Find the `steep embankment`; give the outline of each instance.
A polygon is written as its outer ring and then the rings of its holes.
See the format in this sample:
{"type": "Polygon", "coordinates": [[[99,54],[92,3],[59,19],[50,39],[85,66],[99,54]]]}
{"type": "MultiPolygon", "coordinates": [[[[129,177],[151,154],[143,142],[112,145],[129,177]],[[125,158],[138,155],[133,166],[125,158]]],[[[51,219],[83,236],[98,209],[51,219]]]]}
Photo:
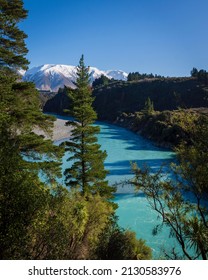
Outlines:
{"type": "MultiPolygon", "coordinates": [[[[93,90],[93,95],[95,96],[94,107],[98,115],[98,120],[113,122],[118,125],[125,127],[139,133],[148,138],[153,140],[161,145],[170,147],[178,145],[182,139],[188,142],[190,141],[190,130],[188,130],[192,122],[196,120],[203,110],[191,109],[192,108],[208,107],[208,88],[194,78],[162,78],[145,80],[134,82],[115,81],[105,86],[101,86],[93,90]],[[148,97],[153,101],[155,112],[152,114],[145,114],[141,112],[148,97]],[[179,108],[185,108],[185,110],[176,110],[179,108]]],[[[60,89],[58,94],[46,102],[44,109],[45,112],[54,112],[58,114],[64,114],[64,110],[70,108],[70,100],[65,89],[60,89]]]]}
{"type": "MultiPolygon", "coordinates": [[[[48,97],[48,99],[45,103],[43,107],[43,111],[46,112],[55,113],[60,115],[64,115],[64,111],[65,109],[69,109],[70,105],[70,100],[67,94],[67,92],[66,88],[64,89],[59,89],[59,92],[54,96],[51,98],[48,97]]],[[[42,93],[40,93],[40,96],[42,96],[42,93]]]]}
{"type": "Polygon", "coordinates": [[[196,108],[194,109],[179,110],[169,111],[161,111],[163,112],[156,111],[150,114],[146,114],[141,112],[131,113],[129,114],[123,113],[118,117],[114,123],[123,127],[125,127],[133,131],[142,135],[147,138],[152,140],[159,145],[171,148],[180,145],[181,141],[185,141],[188,145],[192,143],[192,141],[196,126],[200,116],[204,115],[208,116],[208,108],[196,108]]]}
{"type": "Polygon", "coordinates": [[[100,120],[114,121],[122,112],[131,113],[142,110],[148,97],[153,101],[155,110],[159,111],[168,110],[175,110],[179,107],[184,108],[208,107],[207,89],[194,78],[167,78],[165,79],[157,79],[145,80],[138,82],[122,82],[99,88],[94,91],[95,100],[94,105],[100,120]]]}
{"type": "MultiPolygon", "coordinates": [[[[144,80],[137,82],[130,82],[118,81],[108,85],[99,87],[99,88],[93,90],[93,94],[95,97],[94,106],[99,120],[108,121],[115,121],[118,116],[123,112],[130,113],[134,113],[143,109],[148,96],[153,101],[155,110],[159,111],[168,110],[175,110],[179,108],[187,108],[208,107],[208,89],[193,78],[165,78],[163,79],[154,79],[144,80]]],[[[62,115],[64,110],[70,107],[70,101],[65,89],[61,89],[54,97],[47,101],[44,107],[44,112],[54,112],[62,115]]]]}

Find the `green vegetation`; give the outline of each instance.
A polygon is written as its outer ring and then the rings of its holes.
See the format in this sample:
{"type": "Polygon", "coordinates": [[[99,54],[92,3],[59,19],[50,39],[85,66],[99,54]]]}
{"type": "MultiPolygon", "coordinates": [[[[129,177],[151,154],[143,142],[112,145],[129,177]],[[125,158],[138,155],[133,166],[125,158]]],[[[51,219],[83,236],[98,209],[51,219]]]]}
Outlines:
{"type": "Polygon", "coordinates": [[[90,259],[93,257],[95,248],[99,247],[99,236],[105,227],[114,211],[111,204],[107,202],[98,195],[89,195],[87,200],[79,191],[68,191],[66,188],[58,187],[53,190],[53,194],[48,197],[48,202],[45,206],[45,211],[38,217],[30,231],[31,237],[29,247],[30,258],[35,259],[90,259]]]}
{"type": "MultiPolygon", "coordinates": [[[[130,82],[118,81],[94,90],[93,91],[93,95],[95,98],[93,105],[98,115],[98,120],[109,121],[114,121],[124,112],[128,114],[138,112],[144,109],[145,103],[149,97],[154,105],[154,110],[158,111],[175,110],[179,108],[187,109],[189,108],[208,107],[207,89],[205,85],[194,78],[188,78],[166,78],[146,80],[135,82],[130,82]]],[[[61,101],[56,100],[56,110],[60,103],[61,106],[61,101]]],[[[63,98],[62,102],[64,98],[60,94],[59,98],[63,98]]],[[[46,109],[50,111],[50,108],[46,109]]]]}
{"type": "MultiPolygon", "coordinates": [[[[207,186],[208,178],[208,152],[206,140],[208,135],[208,118],[204,116],[199,118],[197,125],[188,127],[188,129],[193,130],[192,139],[192,143],[189,147],[184,142],[177,148],[178,164],[173,164],[172,168],[175,174],[174,182],[169,179],[161,180],[163,175],[161,171],[151,175],[149,170],[145,168],[142,170],[135,165],[132,166],[135,173],[134,183],[138,190],[142,190],[147,197],[152,208],[157,211],[158,215],[162,218],[162,225],[166,224],[170,229],[170,234],[175,237],[181,247],[183,254],[181,257],[173,247],[172,252],[165,252],[166,257],[176,259],[189,259],[191,260],[200,258],[206,260],[208,257],[208,211],[207,207],[208,199],[208,190],[207,186]]],[[[160,228],[159,224],[154,230],[156,235],[160,228]]]]}
{"type": "Polygon", "coordinates": [[[99,78],[95,79],[95,81],[93,81],[92,86],[94,88],[98,88],[98,87],[107,85],[113,81],[107,77],[106,76],[102,74],[99,78]]]}
{"type": "Polygon", "coordinates": [[[188,145],[192,144],[192,139],[195,132],[193,128],[196,126],[199,119],[201,115],[208,115],[208,110],[205,108],[197,109],[186,109],[188,110],[180,109],[172,111],[164,111],[160,112],[158,111],[154,111],[150,114],[146,114],[145,112],[137,112],[133,114],[128,114],[124,113],[120,115],[116,122],[118,124],[128,128],[135,132],[137,132],[146,137],[154,141],[159,145],[169,147],[175,147],[179,145],[183,140],[188,145]],[[192,129],[189,128],[192,127],[192,129]]]}
{"type": "Polygon", "coordinates": [[[29,238],[28,231],[29,228],[42,208],[42,203],[45,199],[46,190],[37,175],[42,172],[51,183],[60,174],[59,168],[62,151],[49,140],[45,141],[42,136],[41,137],[32,132],[35,127],[41,129],[50,135],[53,119],[42,114],[39,107],[39,96],[33,84],[18,81],[18,77],[15,72],[19,67],[26,68],[28,62],[24,57],[26,50],[24,42],[25,34],[19,30],[17,25],[21,19],[26,18],[26,12],[22,7],[22,1],[1,1],[1,55],[0,78],[0,186],[0,244],[1,250],[0,255],[0,259],[21,258],[27,257],[27,246],[29,238]],[[35,158],[40,160],[37,162],[32,162],[35,158]],[[47,156],[50,160],[44,160],[47,156]]]}
{"type": "Polygon", "coordinates": [[[65,170],[66,184],[71,186],[80,187],[84,195],[90,193],[94,194],[98,193],[102,196],[108,197],[112,197],[112,194],[115,189],[109,186],[107,181],[105,179],[107,172],[104,168],[104,161],[107,155],[106,152],[100,151],[100,146],[97,142],[96,134],[98,134],[100,130],[98,126],[92,126],[92,125],[96,118],[96,114],[92,107],[93,98],[91,94],[91,90],[89,84],[89,77],[88,68],[85,67],[83,55],[82,55],[77,70],[78,77],[76,83],[76,89],[69,92],[72,103],[72,109],[70,113],[74,118],[75,121],[70,121],[67,123],[73,127],[71,140],[66,143],[66,151],[70,151],[73,155],[68,159],[74,161],[71,167],[65,170]]]}
{"type": "Polygon", "coordinates": [[[159,75],[148,74],[144,73],[145,74],[141,74],[138,72],[130,72],[128,75],[127,80],[130,81],[137,81],[145,79],[161,78],[165,78],[163,76],[159,75]]]}
{"type": "MultiPolygon", "coordinates": [[[[151,249],[146,245],[144,240],[137,240],[133,232],[123,230],[118,226],[115,216],[115,204],[111,202],[114,190],[106,180],[106,171],[103,164],[106,157],[106,152],[101,151],[96,136],[99,132],[99,128],[93,124],[97,117],[92,105],[96,108],[100,119],[113,120],[143,134],[163,144],[169,144],[177,148],[178,163],[171,166],[175,176],[175,181],[163,180],[161,171],[151,175],[148,169],[139,169],[133,164],[135,175],[133,184],[145,193],[152,207],[162,218],[162,225],[166,224],[170,229],[170,234],[176,238],[183,252],[183,256],[178,255],[175,249],[171,252],[165,252],[166,258],[208,259],[208,212],[207,208],[208,196],[208,151],[207,147],[208,129],[208,119],[203,110],[186,109],[178,109],[179,106],[188,107],[207,105],[207,71],[194,68],[191,73],[192,78],[174,79],[160,78],[145,74],[131,73],[128,82],[109,81],[104,77],[97,81],[96,89],[92,93],[89,83],[89,75],[82,55],[78,68],[78,77],[75,90],[62,89],[54,98],[62,102],[63,95],[69,104],[59,108],[61,112],[71,106],[71,114],[76,120],[68,123],[73,126],[72,137],[66,144],[66,150],[71,152],[69,160],[71,164],[69,168],[65,170],[67,189],[56,182],[57,176],[61,176],[60,168],[61,160],[64,150],[42,136],[34,133],[34,129],[39,129],[51,136],[54,118],[42,114],[39,95],[33,84],[20,81],[16,70],[27,68],[28,62],[25,57],[27,50],[24,40],[27,36],[19,27],[19,23],[27,17],[27,12],[23,7],[23,0],[0,1],[0,174],[0,259],[151,259],[151,249]],[[40,179],[40,173],[44,178],[44,183],[40,179]],[[148,78],[146,82],[138,80],[148,78]],[[166,109],[176,110],[171,112],[166,109]]],[[[156,235],[161,225],[153,229],[156,235]]]]}
{"type": "Polygon", "coordinates": [[[100,246],[96,248],[95,254],[97,259],[112,260],[123,260],[121,259],[130,260],[147,260],[152,258],[152,253],[150,248],[146,245],[144,240],[140,239],[136,239],[135,233],[128,230],[124,230],[118,227],[117,222],[113,222],[107,226],[101,234],[100,237],[101,243],[100,241],[100,246]]]}
{"type": "Polygon", "coordinates": [[[198,81],[203,84],[208,85],[208,72],[206,70],[202,69],[198,71],[197,68],[193,68],[191,72],[191,76],[197,78],[198,81]]]}
{"type": "Polygon", "coordinates": [[[142,111],[144,114],[149,115],[153,114],[154,112],[154,105],[150,98],[148,97],[146,101],[145,100],[145,105],[143,110],[142,111]]]}
{"type": "Polygon", "coordinates": [[[0,64],[1,68],[6,67],[18,69],[19,68],[27,69],[27,66],[29,63],[25,56],[27,54],[27,50],[24,39],[28,37],[24,32],[19,29],[18,24],[19,22],[27,17],[27,11],[23,7],[23,1],[14,0],[10,1],[0,0],[0,64]]]}
{"type": "MultiPolygon", "coordinates": [[[[76,93],[80,96],[76,98],[75,93],[71,92],[73,103],[73,114],[80,124],[74,123],[73,142],[67,147],[73,151],[76,162],[71,169],[66,171],[67,177],[67,182],[70,187],[76,185],[77,189],[71,188],[70,192],[67,188],[58,185],[56,181],[57,176],[61,175],[60,166],[63,149],[54,145],[51,140],[45,140],[44,136],[35,134],[34,129],[39,129],[50,136],[54,118],[45,115],[40,111],[41,105],[38,93],[32,83],[22,82],[16,72],[20,68],[27,68],[28,61],[24,58],[27,51],[24,40],[27,36],[18,27],[19,22],[27,16],[27,12],[23,8],[23,2],[19,0],[6,1],[0,0],[0,59],[0,173],[0,259],[85,259],[100,258],[97,253],[103,244],[102,236],[103,230],[111,226],[114,219],[115,205],[107,199],[112,196],[113,188],[109,187],[105,179],[106,172],[102,164],[107,153],[100,151],[95,134],[99,132],[98,128],[91,125],[96,117],[96,113],[91,107],[93,100],[88,84],[88,74],[83,61],[83,56],[80,61],[79,74],[76,93]],[[40,173],[44,178],[44,183],[40,179],[40,173]]],[[[130,237],[125,241],[126,247],[130,247],[127,254],[121,250],[116,254],[120,258],[135,258],[134,250],[136,246],[137,258],[151,255],[150,250],[143,242],[130,237]]],[[[133,236],[133,232],[127,234],[133,236]]]]}
{"type": "MultiPolygon", "coordinates": [[[[208,93],[207,86],[203,83],[199,82],[197,78],[193,77],[179,78],[157,78],[152,79],[145,79],[138,81],[110,81],[104,85],[100,84],[93,88],[92,94],[94,98],[93,106],[97,114],[99,120],[113,122],[123,113],[134,113],[143,110],[148,97],[154,103],[154,110],[158,111],[175,110],[179,108],[187,109],[191,108],[208,107],[208,93]]],[[[59,114],[63,114],[65,109],[70,108],[71,101],[67,94],[67,89],[60,89],[56,95],[45,103],[43,110],[46,112],[54,112],[59,114]]]]}

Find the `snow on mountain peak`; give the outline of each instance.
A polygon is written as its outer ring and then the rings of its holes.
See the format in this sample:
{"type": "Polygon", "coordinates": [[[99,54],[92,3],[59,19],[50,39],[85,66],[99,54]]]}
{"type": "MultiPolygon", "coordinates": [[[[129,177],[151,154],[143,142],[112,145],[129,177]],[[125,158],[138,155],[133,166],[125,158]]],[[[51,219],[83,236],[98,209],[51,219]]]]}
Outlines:
{"type": "Polygon", "coordinates": [[[107,73],[106,74],[110,77],[116,80],[127,80],[128,75],[129,74],[121,70],[109,70],[105,72],[107,73]]]}
{"type": "MultiPolygon", "coordinates": [[[[48,90],[52,91],[57,92],[59,88],[63,88],[65,86],[69,87],[74,88],[74,83],[77,77],[77,68],[76,66],[56,64],[45,64],[40,66],[29,69],[23,76],[23,80],[27,81],[31,81],[35,83],[37,89],[42,90],[48,90]]],[[[118,80],[127,80],[128,74],[121,70],[115,71],[117,70],[102,71],[95,67],[90,67],[89,70],[91,83],[102,75],[104,75],[111,79],[112,78],[118,80]]]]}

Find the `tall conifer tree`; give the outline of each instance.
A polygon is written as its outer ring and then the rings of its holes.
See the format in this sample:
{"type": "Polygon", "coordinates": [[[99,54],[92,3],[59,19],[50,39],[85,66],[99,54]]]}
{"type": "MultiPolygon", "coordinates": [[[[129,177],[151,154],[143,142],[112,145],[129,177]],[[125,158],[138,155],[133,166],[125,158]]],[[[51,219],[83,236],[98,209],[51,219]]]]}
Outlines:
{"type": "Polygon", "coordinates": [[[69,121],[68,124],[73,126],[72,137],[70,141],[66,143],[66,150],[71,153],[69,160],[73,162],[72,167],[65,169],[66,185],[79,187],[86,196],[89,193],[98,193],[102,196],[111,197],[114,190],[114,188],[109,186],[105,178],[108,172],[104,168],[104,162],[107,153],[100,150],[100,146],[97,142],[96,134],[98,134],[100,130],[98,126],[94,126],[93,124],[96,119],[96,113],[92,107],[93,99],[89,79],[89,70],[84,63],[84,57],[82,55],[77,68],[77,73],[76,90],[70,90],[69,96],[70,95],[72,102],[72,107],[71,114],[74,118],[74,121],[69,121]]]}
{"type": "Polygon", "coordinates": [[[33,132],[33,128],[40,128],[50,134],[53,121],[53,119],[43,114],[40,109],[39,94],[32,83],[21,82],[17,74],[17,70],[21,68],[26,69],[29,61],[24,57],[27,51],[24,40],[28,36],[18,28],[18,23],[27,16],[27,12],[23,7],[23,0],[0,0],[0,249],[0,259],[21,258],[26,258],[26,246],[28,238],[27,233],[35,217],[37,216],[47,192],[43,183],[40,182],[38,175],[41,170],[47,175],[49,179],[54,179],[59,172],[61,150],[53,144],[51,140],[45,140],[43,136],[37,135],[33,132]],[[41,159],[39,162],[26,161],[23,155],[29,157],[41,159]]]}
{"type": "Polygon", "coordinates": [[[27,17],[27,12],[23,6],[23,1],[19,0],[0,0],[0,66],[5,66],[11,68],[11,67],[16,68],[21,68],[26,69],[29,63],[25,56],[28,51],[24,40],[28,37],[23,31],[19,29],[18,24],[19,22],[27,17]]]}
{"type": "Polygon", "coordinates": [[[39,128],[50,135],[54,118],[46,116],[41,112],[40,107],[39,93],[35,88],[34,84],[25,82],[21,82],[17,74],[17,70],[22,69],[26,69],[29,63],[25,56],[27,53],[26,45],[24,40],[27,36],[24,31],[20,30],[18,24],[27,17],[27,11],[24,9],[22,0],[0,0],[0,137],[3,132],[2,128],[7,129],[8,131],[9,138],[13,140],[17,149],[28,156],[39,156],[39,160],[46,156],[44,155],[48,155],[54,160],[50,160],[33,164],[27,164],[27,169],[34,170],[37,172],[41,169],[52,175],[53,171],[58,171],[58,167],[59,163],[56,161],[61,156],[60,149],[59,149],[53,145],[52,141],[46,140],[41,136],[36,135],[33,131],[34,127],[39,128]]]}

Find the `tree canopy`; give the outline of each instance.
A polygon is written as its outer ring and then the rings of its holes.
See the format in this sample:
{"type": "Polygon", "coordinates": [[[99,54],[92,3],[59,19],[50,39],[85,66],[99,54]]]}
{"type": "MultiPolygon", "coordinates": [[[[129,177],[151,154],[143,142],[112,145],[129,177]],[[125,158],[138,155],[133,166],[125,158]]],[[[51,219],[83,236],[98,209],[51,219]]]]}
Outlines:
{"type": "Polygon", "coordinates": [[[27,12],[23,9],[23,2],[19,0],[7,1],[0,1],[0,41],[0,126],[0,233],[1,259],[20,258],[26,258],[27,254],[28,230],[34,219],[42,208],[41,202],[45,201],[47,190],[39,178],[40,173],[44,173],[51,183],[60,173],[60,159],[62,155],[62,150],[58,147],[54,146],[51,140],[45,140],[43,136],[34,133],[34,128],[41,129],[50,135],[54,118],[44,115],[41,111],[38,91],[35,88],[34,84],[20,81],[15,71],[20,68],[26,68],[28,63],[25,55],[27,51],[24,40],[27,36],[18,28],[18,23],[27,16],[27,12]]]}
{"type": "Polygon", "coordinates": [[[92,86],[94,88],[96,87],[108,85],[111,81],[111,79],[110,79],[104,75],[102,74],[101,76],[93,81],[92,86]]]}
{"type": "Polygon", "coordinates": [[[198,69],[194,67],[191,71],[191,76],[197,78],[197,79],[200,83],[204,83],[206,86],[208,83],[208,73],[207,71],[203,69],[199,70],[198,69]]]}
{"type": "Polygon", "coordinates": [[[144,73],[142,74],[138,72],[130,72],[128,75],[127,80],[130,81],[138,81],[146,78],[150,79],[155,78],[161,78],[164,76],[158,75],[153,75],[152,73],[150,74],[144,73]]]}
{"type": "Polygon", "coordinates": [[[67,142],[66,150],[71,153],[69,160],[74,160],[72,166],[65,170],[66,184],[72,186],[79,186],[84,194],[91,193],[98,193],[102,196],[111,197],[114,188],[110,187],[105,179],[107,172],[104,167],[104,161],[107,155],[105,151],[100,151],[100,146],[97,142],[97,135],[100,130],[98,126],[93,125],[96,118],[96,113],[92,107],[93,99],[89,81],[89,74],[88,69],[84,64],[84,58],[82,55],[77,70],[76,90],[70,90],[69,94],[72,101],[71,115],[74,117],[74,121],[67,122],[73,127],[71,140],[67,142]]]}
{"type": "MultiPolygon", "coordinates": [[[[96,135],[99,131],[98,127],[92,125],[97,116],[92,107],[93,100],[89,83],[89,75],[82,56],[78,69],[77,89],[71,92],[73,103],[72,113],[75,119],[72,140],[67,147],[72,153],[70,159],[75,160],[70,170],[66,170],[67,182],[71,188],[70,191],[56,182],[57,175],[61,175],[60,169],[61,159],[64,150],[54,145],[51,140],[46,140],[44,136],[34,133],[35,129],[44,132],[50,136],[52,132],[52,126],[55,118],[45,115],[41,111],[41,106],[38,93],[33,83],[22,82],[16,72],[21,68],[26,70],[28,62],[25,57],[27,50],[24,39],[28,36],[19,29],[19,22],[27,17],[27,12],[24,8],[22,0],[0,0],[0,259],[89,259],[94,257],[96,250],[102,243],[100,237],[104,229],[111,224],[115,209],[114,204],[107,199],[112,197],[113,188],[109,187],[105,178],[106,174],[103,163],[107,153],[101,151],[97,141],[96,135]],[[73,190],[73,185],[77,185],[79,190],[73,190]],[[44,180],[39,178],[44,176],[44,180]]],[[[125,243],[127,247],[132,244],[131,248],[128,252],[128,256],[133,257],[135,239],[126,238],[125,243]]],[[[124,257],[120,250],[117,255],[124,257]]],[[[145,248],[141,242],[141,251],[145,248]]]]}
{"type": "Polygon", "coordinates": [[[20,30],[18,25],[21,21],[27,17],[27,12],[23,6],[23,1],[19,0],[9,0],[11,1],[4,0],[0,0],[0,66],[18,69],[23,68],[21,69],[26,69],[29,62],[25,57],[28,51],[25,42],[27,36],[24,31],[20,30]]]}
{"type": "MultiPolygon", "coordinates": [[[[147,168],[143,169],[139,169],[136,165],[132,165],[135,173],[135,177],[133,182],[136,186],[138,190],[142,190],[146,195],[152,208],[157,211],[158,215],[162,218],[162,225],[165,224],[170,228],[170,234],[175,237],[181,247],[182,255],[175,248],[170,252],[165,252],[166,257],[170,258],[191,259],[191,260],[200,258],[206,260],[208,257],[208,211],[207,207],[208,197],[208,191],[207,187],[208,177],[208,152],[206,140],[208,135],[208,117],[202,116],[197,122],[196,126],[192,126],[188,128],[194,131],[191,147],[183,143],[177,148],[178,164],[173,164],[172,169],[174,173],[174,180],[168,179],[164,180],[163,175],[161,171],[151,174],[147,168]]],[[[154,229],[156,234],[160,226],[154,229]]]]}

